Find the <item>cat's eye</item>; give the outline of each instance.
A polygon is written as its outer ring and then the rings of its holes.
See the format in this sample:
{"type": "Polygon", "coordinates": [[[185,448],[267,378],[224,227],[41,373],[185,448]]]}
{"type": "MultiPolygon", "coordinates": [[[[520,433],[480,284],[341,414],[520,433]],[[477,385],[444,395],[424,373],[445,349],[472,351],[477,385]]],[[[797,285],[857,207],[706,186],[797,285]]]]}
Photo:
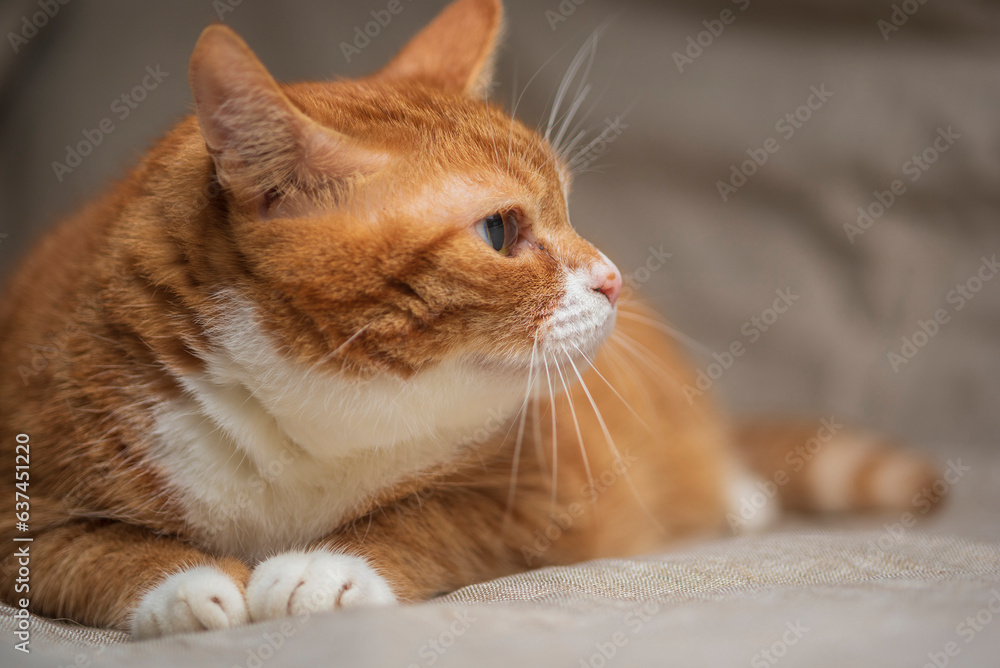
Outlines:
{"type": "Polygon", "coordinates": [[[477,230],[482,238],[496,251],[503,255],[509,255],[512,248],[518,238],[518,228],[516,215],[512,212],[502,213],[497,213],[481,220],[477,224],[477,230]]]}

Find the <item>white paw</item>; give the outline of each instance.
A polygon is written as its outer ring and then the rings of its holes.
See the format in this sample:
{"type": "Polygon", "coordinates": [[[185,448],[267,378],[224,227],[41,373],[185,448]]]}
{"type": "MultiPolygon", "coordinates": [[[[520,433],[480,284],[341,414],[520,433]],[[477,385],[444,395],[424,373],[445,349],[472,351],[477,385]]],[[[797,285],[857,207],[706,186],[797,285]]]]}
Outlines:
{"type": "Polygon", "coordinates": [[[228,576],[212,567],[204,566],[173,574],[145,595],[139,603],[131,622],[131,631],[134,638],[139,639],[200,630],[232,628],[248,623],[248,613],[243,594],[235,582],[228,576]]]}
{"type": "Polygon", "coordinates": [[[727,516],[730,528],[736,533],[744,533],[760,531],[769,527],[779,519],[781,513],[778,495],[780,491],[775,481],[766,480],[746,471],[739,471],[730,482],[729,510],[727,516]]]}
{"type": "Polygon", "coordinates": [[[322,550],[305,552],[290,552],[277,555],[257,565],[248,583],[246,597],[251,618],[256,621],[350,607],[386,605],[396,603],[396,598],[386,581],[361,558],[322,550]]]}

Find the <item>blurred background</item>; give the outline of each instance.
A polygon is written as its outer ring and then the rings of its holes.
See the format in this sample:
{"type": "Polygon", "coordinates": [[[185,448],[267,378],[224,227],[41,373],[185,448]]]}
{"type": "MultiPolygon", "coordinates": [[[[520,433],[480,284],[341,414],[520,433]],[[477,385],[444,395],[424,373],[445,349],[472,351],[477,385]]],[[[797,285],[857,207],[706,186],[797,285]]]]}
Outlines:
{"type": "MultiPolygon", "coordinates": [[[[497,72],[496,100],[530,125],[545,124],[556,90],[574,56],[597,29],[602,31],[588,79],[592,88],[581,108],[589,134],[580,146],[605,133],[581,158],[570,209],[574,225],[615,260],[631,283],[679,329],[702,345],[691,354],[721,400],[737,413],[802,413],[858,422],[900,435],[943,458],[972,447],[991,462],[1000,426],[1000,270],[991,263],[1000,246],[1000,7],[970,0],[820,1],[508,0],[508,33],[497,72]],[[726,368],[710,366],[737,341],[746,350],[726,368]],[[783,313],[771,312],[780,291],[792,305],[783,313]]],[[[442,0],[401,0],[399,14],[386,14],[387,0],[211,0],[170,2],[2,0],[0,22],[0,256],[4,276],[45,229],[126,171],[152,142],[192,108],[186,80],[187,59],[202,27],[221,20],[239,32],[280,81],[352,76],[376,70],[447,3],[442,0]],[[91,144],[87,155],[68,155],[82,142],[91,144]]]]}

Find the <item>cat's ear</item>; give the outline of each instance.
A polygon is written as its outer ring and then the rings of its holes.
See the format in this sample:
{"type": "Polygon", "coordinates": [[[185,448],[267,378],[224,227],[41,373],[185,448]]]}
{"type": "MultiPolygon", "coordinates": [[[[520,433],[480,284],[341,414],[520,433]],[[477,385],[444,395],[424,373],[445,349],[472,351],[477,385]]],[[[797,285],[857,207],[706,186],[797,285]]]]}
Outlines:
{"type": "Polygon", "coordinates": [[[243,202],[256,205],[266,214],[271,205],[288,193],[302,194],[330,188],[360,173],[374,171],[381,163],[381,156],[360,146],[350,138],[323,126],[300,111],[284,94],[277,83],[244,42],[230,29],[221,24],[205,28],[195,47],[189,66],[189,79],[201,131],[221,182],[243,202]]]}
{"type": "Polygon", "coordinates": [[[503,13],[500,0],[457,0],[446,8],[405,46],[389,64],[377,73],[378,77],[416,80],[434,87],[482,98],[488,97],[493,76],[496,52],[502,31],[503,13]]]}

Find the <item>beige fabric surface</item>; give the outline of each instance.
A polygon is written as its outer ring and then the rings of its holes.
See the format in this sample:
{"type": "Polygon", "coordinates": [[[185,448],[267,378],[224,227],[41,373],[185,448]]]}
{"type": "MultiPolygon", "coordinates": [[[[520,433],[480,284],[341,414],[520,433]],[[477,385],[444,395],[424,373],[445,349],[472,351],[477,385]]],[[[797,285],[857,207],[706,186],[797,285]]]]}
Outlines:
{"type": "Polygon", "coordinates": [[[870,589],[895,588],[898,581],[940,581],[1000,575],[1000,551],[996,545],[971,542],[947,536],[920,536],[911,540],[882,542],[890,548],[884,550],[878,545],[883,533],[816,533],[804,531],[760,537],[744,537],[643,558],[606,560],[521,574],[469,587],[442,599],[447,602],[472,603],[503,601],[528,602],[569,611],[588,611],[598,609],[630,610],[643,601],[652,600],[668,605],[699,601],[722,601],[751,597],[770,590],[838,585],[862,586],[870,589]]]}
{"type": "MultiPolygon", "coordinates": [[[[764,649],[787,656],[786,665],[837,666],[855,665],[918,666],[952,642],[960,650],[950,665],[986,666],[1000,656],[1000,545],[909,531],[884,551],[877,545],[884,531],[798,531],[715,541],[665,554],[629,560],[606,560],[562,568],[551,568],[473,586],[435,602],[398,609],[356,611],[255,625],[230,632],[214,632],[108,647],[122,636],[34,619],[32,655],[18,655],[7,642],[0,651],[1,665],[141,665],[256,666],[253,657],[263,658],[260,665],[415,666],[606,665],[609,657],[622,666],[762,665],[764,649]],[[991,619],[976,633],[964,620],[977,616],[991,619]]],[[[4,635],[12,631],[8,609],[0,619],[4,635]]]]}

